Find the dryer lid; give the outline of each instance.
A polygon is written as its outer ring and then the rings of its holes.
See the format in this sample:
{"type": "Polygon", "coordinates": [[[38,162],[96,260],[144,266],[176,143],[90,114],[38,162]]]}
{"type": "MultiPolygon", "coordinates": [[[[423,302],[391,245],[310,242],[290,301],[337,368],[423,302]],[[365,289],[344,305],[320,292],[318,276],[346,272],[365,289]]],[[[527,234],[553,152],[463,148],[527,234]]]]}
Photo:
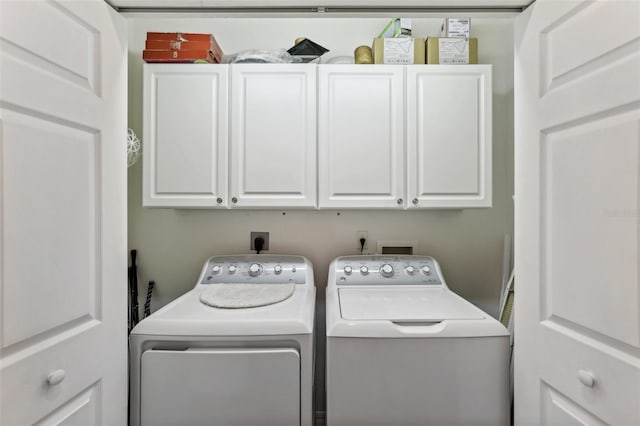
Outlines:
{"type": "Polygon", "coordinates": [[[342,288],[338,290],[341,315],[343,319],[352,320],[385,320],[399,322],[437,322],[445,320],[480,320],[486,317],[484,313],[469,302],[449,290],[441,288],[397,288],[342,288]]]}

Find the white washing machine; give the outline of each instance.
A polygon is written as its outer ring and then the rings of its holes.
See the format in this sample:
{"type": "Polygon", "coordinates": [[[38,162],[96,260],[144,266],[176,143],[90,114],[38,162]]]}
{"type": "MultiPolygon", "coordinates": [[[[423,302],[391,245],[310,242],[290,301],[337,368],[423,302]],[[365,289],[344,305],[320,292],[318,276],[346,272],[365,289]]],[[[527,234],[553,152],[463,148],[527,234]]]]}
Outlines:
{"type": "Polygon", "coordinates": [[[194,288],[139,323],[130,335],[130,425],[135,426],[182,425],[259,426],[312,425],[313,367],[314,360],[313,341],[315,290],[312,265],[306,258],[300,256],[262,255],[219,256],[208,259],[194,288]]]}
{"type": "Polygon", "coordinates": [[[327,356],[326,380],[327,422],[328,426],[401,425],[465,426],[474,425],[500,426],[509,424],[509,333],[497,320],[449,290],[438,264],[431,256],[341,256],[331,263],[328,276],[326,308],[327,356]]]}

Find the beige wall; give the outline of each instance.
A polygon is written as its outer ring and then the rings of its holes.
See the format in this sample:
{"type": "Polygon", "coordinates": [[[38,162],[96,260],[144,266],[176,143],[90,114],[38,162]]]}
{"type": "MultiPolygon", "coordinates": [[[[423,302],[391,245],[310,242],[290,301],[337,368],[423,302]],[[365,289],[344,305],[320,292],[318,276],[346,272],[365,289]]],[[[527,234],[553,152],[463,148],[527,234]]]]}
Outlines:
{"type": "MultiPolygon", "coordinates": [[[[513,15],[472,15],[472,33],[479,38],[480,63],[493,63],[493,207],[489,209],[394,212],[384,211],[248,211],[225,211],[150,209],[141,207],[141,161],[129,169],[129,247],[138,249],[141,288],[144,293],[148,279],[157,281],[152,308],[156,309],[193,287],[205,259],[213,255],[245,253],[249,251],[249,232],[254,231],[270,231],[270,253],[303,254],[313,262],[319,296],[318,311],[319,341],[317,365],[323,365],[323,301],[329,261],[338,256],[358,253],[356,231],[367,230],[370,248],[378,241],[416,241],[418,254],[432,255],[440,262],[447,280],[452,289],[492,314],[496,315],[501,282],[503,234],[512,233],[513,223],[513,15]]],[[[129,125],[142,138],[142,66],[141,53],[147,31],[213,32],[226,54],[250,48],[268,49],[289,48],[297,37],[305,36],[329,49],[323,60],[334,56],[351,55],[357,45],[368,44],[389,20],[385,17],[329,17],[321,15],[294,17],[268,15],[247,17],[236,15],[221,17],[209,14],[191,15],[127,14],[129,21],[129,125]]],[[[413,16],[414,35],[437,35],[441,19],[433,15],[413,16]]],[[[318,408],[323,409],[322,392],[316,394],[318,408]]],[[[321,390],[323,373],[320,369],[316,379],[321,390]]]]}
{"type": "MultiPolygon", "coordinates": [[[[491,313],[496,313],[500,286],[503,233],[511,233],[513,221],[512,195],[513,187],[513,64],[512,16],[487,18],[472,14],[472,33],[480,39],[480,62],[493,64],[494,121],[493,126],[493,207],[489,209],[409,212],[367,211],[281,211],[213,211],[141,208],[141,161],[129,169],[129,247],[139,249],[140,281],[156,280],[155,308],[168,302],[194,285],[204,260],[212,255],[249,252],[249,231],[270,231],[270,253],[305,254],[314,264],[316,284],[321,294],[324,290],[329,262],[336,256],[357,253],[356,230],[368,230],[370,247],[377,241],[416,241],[419,254],[433,255],[441,264],[449,284],[453,289],[491,313]]],[[[213,32],[226,54],[252,48],[268,49],[289,48],[296,37],[305,36],[330,49],[323,59],[343,55],[352,55],[353,49],[361,44],[370,44],[371,40],[386,24],[387,18],[366,17],[275,18],[271,16],[244,18],[234,14],[221,19],[210,15],[128,14],[129,26],[129,124],[142,139],[142,67],[141,52],[147,31],[213,32]]],[[[414,35],[437,34],[440,22],[438,17],[413,18],[414,35]]]]}

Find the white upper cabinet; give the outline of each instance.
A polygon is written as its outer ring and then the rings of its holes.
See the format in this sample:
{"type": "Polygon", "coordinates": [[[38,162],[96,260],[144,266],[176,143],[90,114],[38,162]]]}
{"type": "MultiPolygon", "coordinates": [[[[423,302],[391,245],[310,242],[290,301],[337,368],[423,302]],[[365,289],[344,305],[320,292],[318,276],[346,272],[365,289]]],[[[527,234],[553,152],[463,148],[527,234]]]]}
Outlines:
{"type": "Polygon", "coordinates": [[[491,198],[491,65],[446,66],[440,65],[411,66],[377,65],[320,65],[319,70],[319,208],[452,208],[491,207],[491,198]]]}
{"type": "Polygon", "coordinates": [[[230,65],[146,64],[144,70],[144,205],[153,207],[216,208],[365,208],[394,209],[491,207],[491,65],[409,65],[234,64],[230,65]]]}
{"type": "Polygon", "coordinates": [[[230,166],[231,192],[231,207],[279,208],[284,207],[315,208],[316,201],[316,65],[306,64],[232,64],[231,69],[231,161],[230,166]]]}
{"type": "Polygon", "coordinates": [[[143,159],[144,163],[143,182],[143,205],[153,207],[204,207],[208,208],[223,207],[227,206],[228,122],[228,65],[158,64],[144,64],[144,104],[143,159]]]}
{"type": "Polygon", "coordinates": [[[319,113],[318,117],[319,208],[391,208],[402,209],[404,205],[404,130],[403,111],[404,99],[403,66],[385,65],[319,65],[319,113]]]}
{"type": "Polygon", "coordinates": [[[492,202],[491,193],[492,117],[491,86],[491,65],[440,66],[406,66],[407,105],[407,208],[451,208],[490,207],[492,202]]]}

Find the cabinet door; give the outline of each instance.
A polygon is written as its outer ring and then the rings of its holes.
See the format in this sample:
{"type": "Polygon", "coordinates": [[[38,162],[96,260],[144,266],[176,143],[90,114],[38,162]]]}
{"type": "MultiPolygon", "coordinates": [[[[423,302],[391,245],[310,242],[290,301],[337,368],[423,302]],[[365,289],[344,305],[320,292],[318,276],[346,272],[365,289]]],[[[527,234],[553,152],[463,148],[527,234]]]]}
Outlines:
{"type": "Polygon", "coordinates": [[[431,65],[407,67],[407,160],[408,208],[458,208],[491,206],[491,119],[491,65],[431,65]]]}
{"type": "Polygon", "coordinates": [[[404,137],[403,108],[404,100],[403,83],[404,67],[379,65],[320,65],[319,70],[319,208],[404,208],[404,137]]]}
{"type": "Polygon", "coordinates": [[[143,206],[166,207],[225,207],[227,203],[226,193],[227,189],[228,99],[228,65],[156,64],[145,64],[144,69],[143,196],[143,206]]]}
{"type": "Polygon", "coordinates": [[[231,195],[231,206],[271,208],[288,207],[316,207],[316,64],[233,64],[231,68],[231,195]]]}

